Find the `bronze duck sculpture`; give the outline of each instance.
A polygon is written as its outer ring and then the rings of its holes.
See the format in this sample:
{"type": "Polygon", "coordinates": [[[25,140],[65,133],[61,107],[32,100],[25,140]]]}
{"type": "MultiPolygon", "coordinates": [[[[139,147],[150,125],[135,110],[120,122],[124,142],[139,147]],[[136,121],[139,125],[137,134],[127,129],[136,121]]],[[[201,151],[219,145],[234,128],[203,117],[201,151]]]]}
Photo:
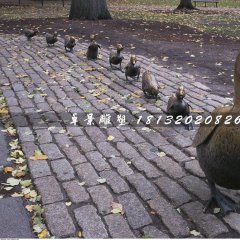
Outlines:
{"type": "Polygon", "coordinates": [[[125,72],[126,82],[130,81],[129,80],[128,77],[135,78],[135,76],[137,81],[139,80],[140,72],[141,67],[136,65],[137,59],[135,55],[132,55],[129,62],[125,68],[125,72]]]}
{"type": "MultiPolygon", "coordinates": [[[[191,111],[190,110],[190,106],[184,99],[184,98],[186,95],[186,93],[184,88],[181,84],[181,86],[179,86],[175,94],[174,94],[169,98],[167,108],[167,115],[173,116],[173,118],[175,121],[178,116],[182,116],[184,118],[188,116],[190,116],[191,111]]],[[[193,127],[192,123],[190,123],[186,125],[186,126],[188,130],[193,129],[193,127]]]]}
{"type": "Polygon", "coordinates": [[[155,98],[157,101],[159,92],[159,87],[157,82],[155,78],[151,73],[150,71],[145,71],[142,76],[142,90],[146,98],[155,98]]]}
{"type": "Polygon", "coordinates": [[[35,35],[39,32],[38,29],[31,29],[25,28],[23,31],[24,35],[26,36],[28,41],[29,41],[33,38],[31,37],[37,36],[35,35]]]}
{"type": "MultiPolygon", "coordinates": [[[[228,125],[224,124],[225,120],[221,120],[219,124],[203,125],[205,124],[200,125],[199,129],[193,141],[193,146],[196,147],[199,163],[206,176],[211,192],[211,197],[205,209],[206,212],[211,206],[214,201],[221,209],[224,215],[232,211],[236,210],[233,202],[222,194],[216,187],[216,184],[228,189],[240,190],[240,155],[239,151],[240,147],[240,127],[234,124],[228,125]]],[[[222,115],[222,119],[229,115],[235,117],[240,116],[240,53],[236,59],[234,75],[234,102],[233,106],[223,107],[216,108],[210,115],[214,117],[222,115]]]]}
{"type": "Polygon", "coordinates": [[[48,33],[46,33],[46,41],[48,45],[49,46],[53,46],[58,40],[57,36],[57,32],[56,31],[52,34],[48,33]]]}
{"type": "Polygon", "coordinates": [[[90,40],[91,42],[88,48],[87,52],[86,56],[87,54],[87,59],[92,60],[97,60],[98,56],[98,49],[102,47],[96,42],[96,36],[92,34],[90,37],[90,40]]]}
{"type": "Polygon", "coordinates": [[[124,58],[121,54],[121,51],[125,48],[123,48],[122,44],[117,44],[117,51],[115,52],[112,51],[109,56],[109,62],[112,70],[113,66],[111,65],[116,65],[120,64],[120,69],[122,72],[122,67],[121,65],[124,58]]]}
{"type": "Polygon", "coordinates": [[[65,36],[64,45],[66,52],[72,52],[75,45],[76,45],[76,41],[74,37],[67,35],[65,36]]]}

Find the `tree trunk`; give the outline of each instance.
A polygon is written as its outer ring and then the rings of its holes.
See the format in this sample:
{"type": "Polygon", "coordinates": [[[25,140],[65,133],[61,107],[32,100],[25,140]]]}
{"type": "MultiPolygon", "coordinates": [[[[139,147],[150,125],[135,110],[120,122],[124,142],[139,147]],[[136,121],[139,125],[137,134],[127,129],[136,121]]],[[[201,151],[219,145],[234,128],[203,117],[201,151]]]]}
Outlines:
{"type": "Polygon", "coordinates": [[[191,0],[180,0],[180,4],[178,5],[177,10],[187,9],[192,10],[196,8],[192,5],[192,4],[191,0]]]}
{"type": "Polygon", "coordinates": [[[69,15],[69,18],[70,20],[75,19],[86,19],[90,20],[105,19],[111,19],[111,16],[108,10],[106,0],[72,0],[71,7],[69,15]]]}

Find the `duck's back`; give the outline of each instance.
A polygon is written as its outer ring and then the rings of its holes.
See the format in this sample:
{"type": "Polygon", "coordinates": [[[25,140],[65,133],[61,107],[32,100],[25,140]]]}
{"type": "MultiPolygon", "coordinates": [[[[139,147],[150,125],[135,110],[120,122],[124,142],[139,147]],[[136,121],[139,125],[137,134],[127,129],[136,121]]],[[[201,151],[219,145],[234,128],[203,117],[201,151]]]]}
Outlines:
{"type": "Polygon", "coordinates": [[[240,127],[234,126],[221,125],[217,127],[213,130],[209,136],[206,141],[205,141],[197,147],[197,151],[200,165],[207,177],[214,182],[219,185],[226,188],[235,189],[240,189],[240,127]]]}

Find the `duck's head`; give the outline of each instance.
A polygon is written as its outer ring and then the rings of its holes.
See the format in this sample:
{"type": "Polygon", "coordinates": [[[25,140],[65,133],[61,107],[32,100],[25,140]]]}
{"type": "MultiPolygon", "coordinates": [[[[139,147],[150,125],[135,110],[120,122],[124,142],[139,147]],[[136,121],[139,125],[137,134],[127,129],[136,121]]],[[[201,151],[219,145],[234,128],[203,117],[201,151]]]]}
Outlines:
{"type": "Polygon", "coordinates": [[[71,36],[69,41],[72,43],[75,43],[76,41],[76,39],[75,38],[71,36]]]}
{"type": "Polygon", "coordinates": [[[137,61],[136,55],[131,55],[130,60],[131,64],[135,65],[137,61]]]}
{"type": "Polygon", "coordinates": [[[119,51],[119,52],[123,50],[125,48],[121,45],[123,44],[117,44],[117,51],[119,51]]]}
{"type": "Polygon", "coordinates": [[[53,36],[56,37],[58,36],[56,35],[58,35],[56,31],[54,31],[53,36]]]}
{"type": "Polygon", "coordinates": [[[90,41],[95,41],[96,39],[96,35],[95,34],[91,34],[90,37],[90,41]]]}
{"type": "Polygon", "coordinates": [[[37,28],[35,29],[34,30],[35,35],[36,34],[39,33],[39,29],[37,28]]]}
{"type": "Polygon", "coordinates": [[[186,95],[186,93],[184,88],[181,84],[181,86],[179,86],[176,92],[176,97],[179,99],[183,99],[186,95]]]}

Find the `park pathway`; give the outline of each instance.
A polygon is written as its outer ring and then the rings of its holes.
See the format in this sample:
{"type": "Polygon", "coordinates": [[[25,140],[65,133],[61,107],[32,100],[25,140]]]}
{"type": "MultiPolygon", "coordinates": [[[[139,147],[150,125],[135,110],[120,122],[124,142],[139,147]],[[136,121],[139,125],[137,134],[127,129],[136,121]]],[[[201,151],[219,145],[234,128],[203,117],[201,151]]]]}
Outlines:
{"type": "MultiPolygon", "coordinates": [[[[196,130],[188,131],[182,127],[157,125],[135,124],[141,114],[144,122],[149,115],[162,115],[168,99],[181,83],[186,87],[187,99],[195,111],[212,111],[215,107],[229,103],[227,99],[211,94],[211,90],[189,76],[184,76],[161,67],[142,56],[137,56],[143,71],[147,68],[154,73],[161,86],[161,101],[146,100],[141,91],[141,83],[125,84],[123,72],[117,71],[109,71],[108,57],[109,51],[101,48],[101,59],[95,62],[87,60],[84,55],[88,44],[79,42],[72,53],[65,53],[62,39],[52,48],[47,48],[44,37],[36,37],[30,43],[22,36],[9,35],[0,37],[0,84],[16,127],[22,148],[28,160],[29,169],[37,189],[42,198],[45,219],[50,233],[57,237],[74,237],[79,230],[87,238],[128,238],[145,236],[162,238],[169,237],[192,237],[197,234],[203,237],[240,236],[240,216],[233,213],[224,218],[217,214],[203,214],[202,209],[209,196],[209,190],[202,172],[196,159],[196,150],[191,146],[196,130]],[[116,126],[116,119],[113,126],[107,124],[108,117],[109,113],[112,118],[124,114],[132,121],[130,126],[116,126]],[[37,148],[48,156],[48,160],[29,160],[37,148]],[[112,206],[113,202],[122,204],[124,214],[112,213],[117,208],[112,206]],[[93,113],[95,125],[89,127],[86,120],[93,113]],[[77,112],[79,126],[73,126],[72,115],[77,112]],[[101,128],[96,126],[102,120],[101,128]],[[105,118],[98,118],[101,113],[105,118]]],[[[239,199],[239,193],[226,191],[234,200],[239,199]]],[[[130,57],[125,54],[124,66],[130,57]]]]}

